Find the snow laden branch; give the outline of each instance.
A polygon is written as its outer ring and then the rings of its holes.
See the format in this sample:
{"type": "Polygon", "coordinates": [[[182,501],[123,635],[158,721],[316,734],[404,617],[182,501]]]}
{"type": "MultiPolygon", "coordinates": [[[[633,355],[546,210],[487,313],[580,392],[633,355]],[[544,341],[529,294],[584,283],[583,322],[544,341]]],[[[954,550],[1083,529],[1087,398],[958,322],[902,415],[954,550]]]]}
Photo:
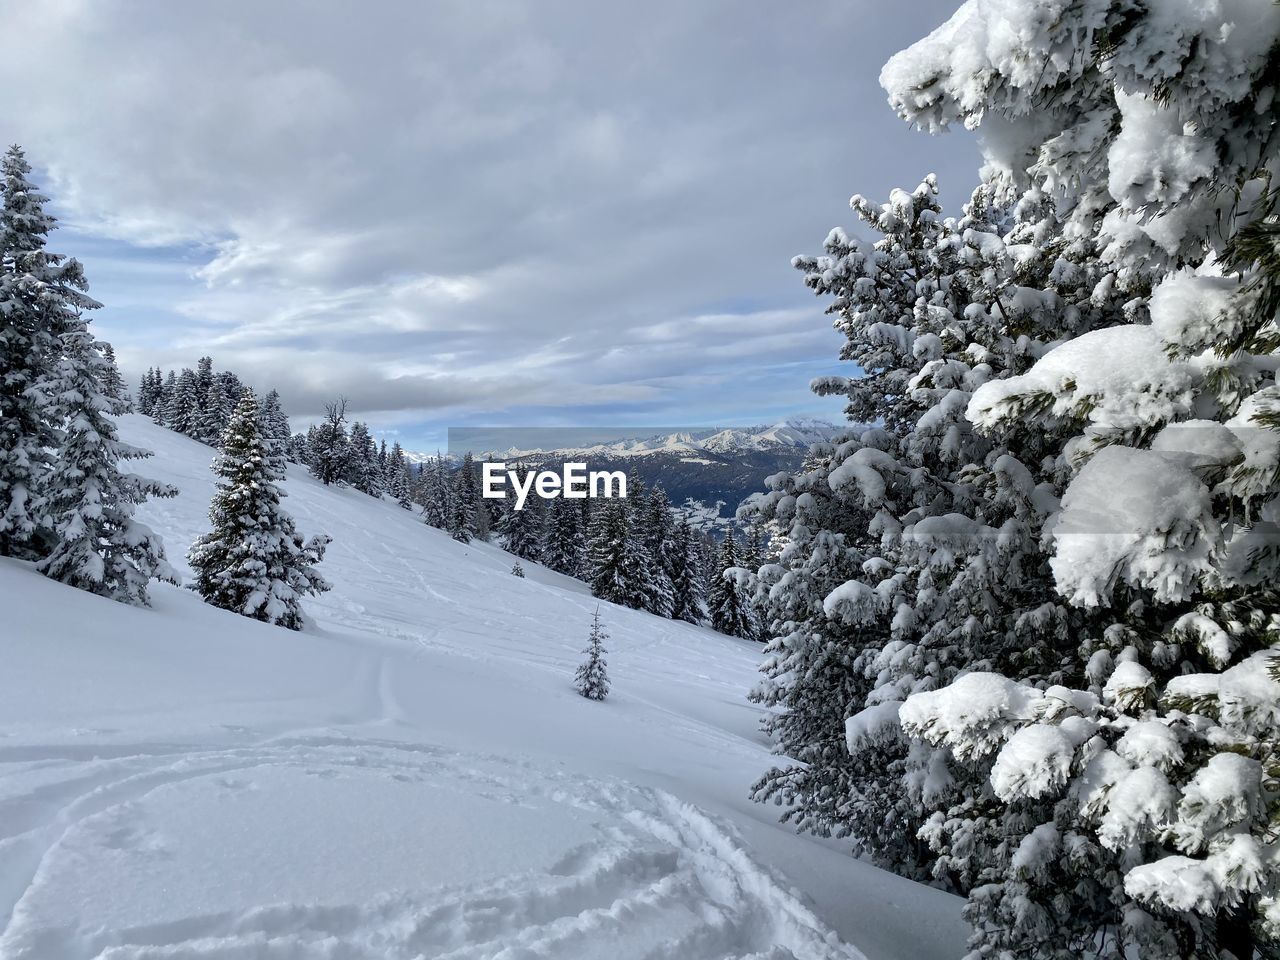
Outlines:
{"type": "Polygon", "coordinates": [[[1275,770],[1243,752],[1216,752],[1198,768],[1191,757],[1197,736],[1247,747],[1280,720],[1280,671],[1275,656],[1261,653],[1220,674],[1191,674],[1170,682],[1164,694],[1165,717],[1152,709],[1153,675],[1134,660],[1119,663],[1100,696],[1054,685],[1043,690],[990,673],[968,673],[941,691],[913,696],[898,712],[904,734],[947,749],[960,761],[991,756],[989,783],[995,797],[1008,804],[1051,797],[1058,801],[1055,820],[1092,824],[1103,847],[1116,853],[1165,848],[1166,854],[1129,872],[1123,885],[1130,897],[1176,910],[1210,915],[1240,906],[1248,896],[1274,890],[1280,850],[1265,838],[1270,825],[1267,797],[1276,791],[1275,770]],[[1217,720],[1197,730],[1185,709],[1217,720]]]}

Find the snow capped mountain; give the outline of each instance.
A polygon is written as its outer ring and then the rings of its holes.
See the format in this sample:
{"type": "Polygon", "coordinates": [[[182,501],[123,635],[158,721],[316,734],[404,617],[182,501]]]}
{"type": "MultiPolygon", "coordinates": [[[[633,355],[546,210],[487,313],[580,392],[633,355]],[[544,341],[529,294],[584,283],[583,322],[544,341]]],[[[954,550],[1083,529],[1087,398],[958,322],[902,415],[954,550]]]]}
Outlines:
{"type": "MultiPolygon", "coordinates": [[[[424,464],[435,460],[437,453],[435,452],[406,451],[404,453],[405,460],[411,464],[424,464]]],[[[451,454],[442,450],[438,454],[447,461],[453,461],[458,459],[451,454]]]]}
{"type": "Polygon", "coordinates": [[[842,428],[828,422],[811,418],[793,418],[772,425],[721,430],[701,442],[701,448],[726,454],[736,450],[766,450],[780,448],[800,448],[806,451],[812,444],[832,439],[842,428]]]}
{"type": "Polygon", "coordinates": [[[520,457],[541,458],[551,455],[618,458],[670,454],[692,457],[708,452],[725,455],[741,451],[799,450],[804,453],[812,443],[830,440],[843,429],[829,422],[812,418],[790,418],[774,424],[727,428],[716,428],[625,438],[583,446],[558,446],[527,448],[516,446],[485,452],[484,457],[512,459],[520,457]]]}

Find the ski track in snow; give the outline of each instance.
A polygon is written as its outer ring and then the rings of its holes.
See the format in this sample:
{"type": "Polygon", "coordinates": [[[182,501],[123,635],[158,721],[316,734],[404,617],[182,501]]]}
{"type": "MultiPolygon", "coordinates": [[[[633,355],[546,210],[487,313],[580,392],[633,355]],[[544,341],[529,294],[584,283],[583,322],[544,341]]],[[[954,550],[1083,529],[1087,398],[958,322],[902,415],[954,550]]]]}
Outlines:
{"type": "MultiPolygon", "coordinates": [[[[154,610],[134,610],[53,584],[20,565],[0,561],[0,608],[17,610],[7,672],[0,673],[0,960],[394,960],[675,959],[857,960],[865,955],[832,930],[852,907],[858,936],[874,944],[876,960],[959,956],[957,901],[877,871],[774,823],[777,812],[747,803],[746,786],[773,761],[757,728],[760,711],[745,701],[760,648],[697,628],[598,603],[583,585],[526,562],[526,579],[509,576],[511,556],[485,544],[458,545],[393,505],[318,484],[291,466],[285,503],[303,532],[335,536],[322,568],[334,590],[304,604],[313,622],[302,635],[269,628],[205,606],[188,592],[157,586],[154,610]],[[568,685],[597,605],[605,621],[614,691],[604,705],[585,702],[568,685]],[[790,885],[809,875],[811,897],[832,889],[820,913],[790,885]],[[752,847],[761,842],[790,860],[786,876],[752,847]]],[[[171,561],[187,577],[182,548],[205,528],[213,450],[129,416],[123,438],[157,452],[139,471],[177,485],[180,497],[146,504],[143,517],[163,534],[171,561]]]]}
{"type": "MultiPolygon", "coordinates": [[[[0,943],[0,955],[13,960],[59,960],[81,956],[117,960],[169,957],[232,958],[374,957],[397,958],[667,957],[856,958],[862,955],[836,939],[805,906],[747,854],[728,828],[664,791],[544,769],[502,757],[465,755],[421,744],[319,734],[285,737],[219,750],[145,744],[114,758],[71,759],[64,750],[13,762],[6,779],[36,771],[56,774],[36,790],[5,798],[0,854],[8,866],[0,906],[11,917],[0,943]],[[279,903],[239,912],[220,912],[129,928],[84,930],[73,924],[50,928],[32,908],[67,866],[95,848],[163,853],[165,840],[149,821],[148,804],[179,785],[197,783],[216,791],[252,791],[257,773],[272,766],[312,777],[377,779],[445,785],[464,801],[472,796],[514,805],[545,804],[567,807],[590,818],[599,838],[567,851],[546,870],[357,903],[279,903]]],[[[398,707],[384,697],[385,715],[394,720],[398,707]]]]}

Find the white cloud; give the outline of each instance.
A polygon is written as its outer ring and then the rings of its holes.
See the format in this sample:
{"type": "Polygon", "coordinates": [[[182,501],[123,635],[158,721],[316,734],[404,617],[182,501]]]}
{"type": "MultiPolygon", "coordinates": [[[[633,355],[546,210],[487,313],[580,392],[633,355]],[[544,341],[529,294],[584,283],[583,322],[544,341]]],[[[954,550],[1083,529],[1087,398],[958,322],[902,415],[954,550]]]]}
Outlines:
{"type": "MultiPolygon", "coordinates": [[[[191,257],[178,266],[159,248],[152,278],[136,257],[85,253],[89,277],[108,306],[99,322],[121,338],[128,362],[191,362],[206,349],[222,364],[276,376],[292,408],[310,413],[339,380],[385,410],[454,411],[472,389],[476,406],[530,401],[573,407],[613,394],[634,403],[701,404],[708,376],[748,415],[757,397],[723,370],[833,360],[839,341],[788,261],[793,254],[816,250],[831,224],[849,221],[847,195],[884,193],[937,168],[955,200],[965,196],[977,169],[976,152],[965,138],[933,142],[896,121],[875,82],[880,61],[950,12],[951,0],[920,2],[909,17],[870,0],[825,0],[806,8],[665,2],[640,5],[575,3],[381,4],[361,10],[340,2],[149,4],[51,1],[7,10],[6,33],[20,38],[0,60],[0,127],[29,150],[68,224],[83,236],[150,248],[181,246],[191,257]]],[[[795,372],[794,403],[806,404],[808,374],[795,372]]]]}

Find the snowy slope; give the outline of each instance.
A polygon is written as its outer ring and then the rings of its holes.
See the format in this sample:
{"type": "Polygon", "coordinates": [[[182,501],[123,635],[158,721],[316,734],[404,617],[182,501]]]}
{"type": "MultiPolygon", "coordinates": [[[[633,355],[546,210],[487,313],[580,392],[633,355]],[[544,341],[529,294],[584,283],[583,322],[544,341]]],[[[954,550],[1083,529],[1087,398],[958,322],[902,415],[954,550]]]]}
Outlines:
{"type": "MultiPolygon", "coordinates": [[[[334,536],[323,570],[336,588],[306,605],[316,624],[298,635],[211,609],[185,590],[158,586],[153,610],[134,610],[49,582],[21,563],[0,560],[0,926],[0,956],[8,960],[199,958],[603,957],[942,958],[963,953],[959,901],[856,862],[835,845],[795,836],[745,795],[770,758],[745,692],[753,682],[758,646],[603,604],[614,690],[604,704],[583,700],[569,686],[595,603],[581,584],[528,564],[526,580],[510,576],[511,557],[490,546],[457,544],[395,507],[347,490],[327,489],[291,467],[286,502],[303,532],[334,536]]],[[[145,472],[181,487],[182,496],[145,507],[176,563],[199,531],[212,488],[209,448],[130,416],[123,437],[157,452],[145,472]]]]}

